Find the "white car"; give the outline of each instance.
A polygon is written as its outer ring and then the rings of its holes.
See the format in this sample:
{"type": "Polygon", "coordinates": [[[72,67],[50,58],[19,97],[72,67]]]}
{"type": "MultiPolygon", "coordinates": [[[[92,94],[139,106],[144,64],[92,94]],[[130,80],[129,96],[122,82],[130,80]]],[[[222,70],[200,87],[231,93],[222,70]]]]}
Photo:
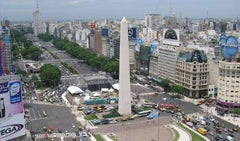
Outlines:
{"type": "Polygon", "coordinates": [[[53,133],[52,137],[56,138],[57,136],[57,134],[55,133],[53,133]]]}
{"type": "Polygon", "coordinates": [[[72,128],[75,128],[75,126],[76,125],[72,124],[72,128]]]}
{"type": "Polygon", "coordinates": [[[82,137],[87,137],[88,136],[86,132],[82,132],[82,137]]]}
{"type": "Polygon", "coordinates": [[[206,121],[205,120],[201,120],[200,122],[202,125],[206,125],[206,121]]]}

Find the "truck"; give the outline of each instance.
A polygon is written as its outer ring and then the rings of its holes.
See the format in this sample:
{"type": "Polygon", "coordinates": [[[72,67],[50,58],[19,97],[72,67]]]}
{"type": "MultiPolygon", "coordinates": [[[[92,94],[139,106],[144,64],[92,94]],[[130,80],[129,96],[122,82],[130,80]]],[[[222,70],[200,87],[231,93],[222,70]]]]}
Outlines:
{"type": "Polygon", "coordinates": [[[203,128],[198,128],[197,130],[200,134],[205,135],[207,135],[207,130],[203,128]]]}

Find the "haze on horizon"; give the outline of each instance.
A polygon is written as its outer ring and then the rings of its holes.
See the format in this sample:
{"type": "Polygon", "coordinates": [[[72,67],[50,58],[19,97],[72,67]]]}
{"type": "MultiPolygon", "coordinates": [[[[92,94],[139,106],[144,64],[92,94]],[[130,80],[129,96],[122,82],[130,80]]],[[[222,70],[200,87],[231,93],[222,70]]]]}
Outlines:
{"type": "MultiPolygon", "coordinates": [[[[103,19],[107,18],[114,19],[119,19],[124,16],[128,18],[134,18],[143,19],[146,14],[159,13],[163,16],[168,16],[171,8],[175,12],[177,17],[186,17],[198,19],[199,18],[227,18],[236,19],[240,13],[240,9],[238,7],[240,4],[240,0],[39,0],[39,9],[42,15],[43,20],[44,19],[67,20],[76,19],[82,20],[87,19],[103,19]]],[[[0,0],[1,7],[0,10],[0,19],[8,19],[12,21],[24,21],[22,20],[32,21],[33,17],[33,13],[37,8],[36,0],[0,0]]]]}

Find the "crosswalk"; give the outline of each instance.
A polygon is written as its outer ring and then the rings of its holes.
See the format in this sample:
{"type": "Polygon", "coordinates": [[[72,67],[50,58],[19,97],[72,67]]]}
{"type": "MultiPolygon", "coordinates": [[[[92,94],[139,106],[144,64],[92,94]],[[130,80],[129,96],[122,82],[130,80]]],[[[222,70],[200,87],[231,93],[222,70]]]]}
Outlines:
{"type": "Polygon", "coordinates": [[[61,106],[66,106],[63,104],[55,103],[43,102],[45,101],[40,101],[34,100],[36,101],[29,100],[25,100],[25,104],[26,103],[32,104],[30,103],[35,104],[39,104],[48,105],[61,106]]]}
{"type": "MultiPolygon", "coordinates": [[[[48,138],[53,138],[68,137],[76,137],[76,134],[72,132],[73,133],[69,132],[71,133],[59,133],[51,134],[47,134],[48,138]]],[[[35,139],[38,139],[45,138],[46,134],[35,134],[35,139]]]]}

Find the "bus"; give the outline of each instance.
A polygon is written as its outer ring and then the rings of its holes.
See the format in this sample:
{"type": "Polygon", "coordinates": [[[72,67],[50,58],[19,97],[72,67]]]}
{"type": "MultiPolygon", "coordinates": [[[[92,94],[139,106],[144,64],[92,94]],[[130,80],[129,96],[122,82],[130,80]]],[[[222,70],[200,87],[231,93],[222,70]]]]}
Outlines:
{"type": "Polygon", "coordinates": [[[139,112],[138,115],[139,116],[147,116],[153,111],[151,110],[144,110],[146,111],[139,112]]]}
{"type": "Polygon", "coordinates": [[[158,107],[158,104],[152,103],[145,103],[144,102],[143,107],[155,108],[158,107]]]}
{"type": "Polygon", "coordinates": [[[159,108],[163,108],[171,110],[174,110],[175,109],[175,105],[173,104],[161,103],[163,104],[159,104],[159,108]]]}
{"type": "Polygon", "coordinates": [[[45,111],[43,111],[43,116],[46,117],[47,117],[47,115],[45,111]]]}

